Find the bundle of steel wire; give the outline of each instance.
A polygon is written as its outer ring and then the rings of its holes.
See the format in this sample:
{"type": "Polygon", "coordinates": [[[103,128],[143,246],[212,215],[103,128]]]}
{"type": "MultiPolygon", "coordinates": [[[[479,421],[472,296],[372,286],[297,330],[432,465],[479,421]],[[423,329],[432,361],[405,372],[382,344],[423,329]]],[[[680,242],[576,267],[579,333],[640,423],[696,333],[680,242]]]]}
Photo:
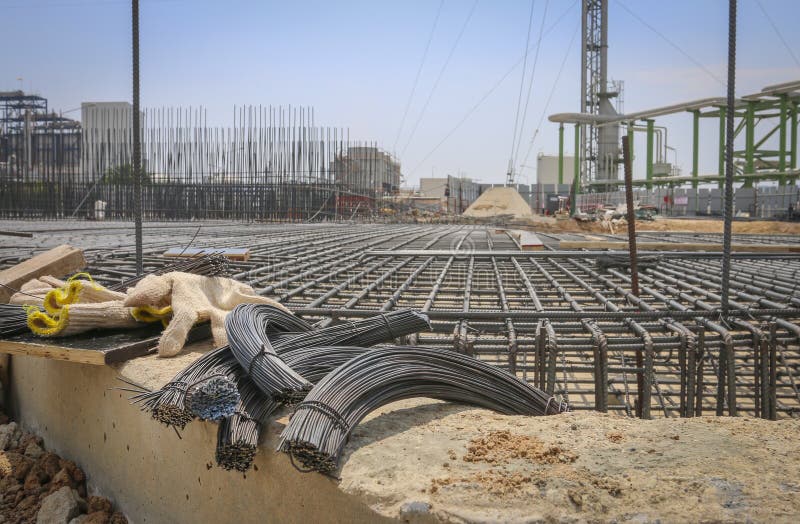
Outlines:
{"type": "Polygon", "coordinates": [[[29,331],[27,324],[27,314],[23,306],[15,304],[0,304],[0,338],[12,336],[24,332],[29,331]]]}
{"type": "Polygon", "coordinates": [[[239,391],[235,388],[229,388],[214,382],[210,388],[224,399],[218,403],[205,402],[209,397],[208,390],[202,390],[207,394],[205,399],[195,399],[193,393],[194,388],[201,388],[213,380],[220,379],[235,374],[239,367],[227,345],[207,353],[182,370],[169,382],[158,390],[139,392],[130,399],[135,404],[139,404],[143,411],[150,412],[153,418],[167,425],[181,429],[196,416],[206,417],[214,421],[226,415],[217,411],[218,405],[236,405],[239,400],[239,391]],[[187,406],[187,396],[188,402],[194,411],[187,406]]]}
{"type": "Polygon", "coordinates": [[[279,407],[280,403],[266,396],[243,374],[238,384],[241,399],[232,415],[223,418],[218,427],[215,457],[217,464],[227,470],[247,471],[251,466],[255,457],[262,426],[265,420],[279,407]]]}
{"type": "Polygon", "coordinates": [[[224,276],[228,274],[229,266],[227,258],[220,254],[216,253],[190,258],[164,266],[153,271],[139,276],[124,280],[116,284],[108,286],[109,289],[116,291],[125,291],[127,288],[135,286],[138,282],[147,276],[152,275],[160,275],[171,272],[182,272],[205,276],[224,276]]]}
{"type": "Polygon", "coordinates": [[[284,361],[281,354],[306,347],[345,345],[366,347],[430,328],[427,316],[411,310],[399,310],[378,315],[354,322],[347,322],[319,329],[288,332],[284,329],[276,330],[271,327],[278,322],[281,327],[286,327],[284,316],[296,318],[276,307],[262,304],[243,304],[236,307],[226,318],[226,330],[232,351],[239,362],[262,392],[282,402],[291,402],[304,397],[313,385],[284,361]]]}
{"type": "Polygon", "coordinates": [[[338,468],[338,459],[353,428],[370,412],[388,403],[411,397],[428,397],[474,405],[506,414],[527,415],[546,415],[569,411],[568,405],[495,366],[462,354],[435,348],[394,346],[366,352],[352,359],[323,378],[295,410],[290,422],[282,433],[278,449],[285,452],[308,468],[328,474],[338,468]]]}
{"type": "MultiPolygon", "coordinates": [[[[255,457],[262,424],[281,404],[277,401],[264,395],[242,371],[236,383],[242,397],[232,415],[223,419],[218,429],[216,455],[216,463],[227,470],[245,471],[250,468],[255,457]]],[[[370,350],[362,347],[315,347],[297,349],[282,355],[284,361],[313,384],[317,382],[330,372],[351,359],[370,350]]]]}

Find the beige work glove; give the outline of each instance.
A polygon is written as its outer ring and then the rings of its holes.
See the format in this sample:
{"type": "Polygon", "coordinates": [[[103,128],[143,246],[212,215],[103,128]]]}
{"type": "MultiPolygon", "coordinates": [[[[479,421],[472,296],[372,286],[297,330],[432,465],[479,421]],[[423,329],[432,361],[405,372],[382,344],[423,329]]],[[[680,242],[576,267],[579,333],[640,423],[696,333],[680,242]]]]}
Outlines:
{"type": "Polygon", "coordinates": [[[123,305],[122,300],[85,304],[65,304],[54,314],[49,314],[45,311],[31,310],[28,314],[28,325],[32,332],[41,336],[63,337],[85,332],[98,328],[108,329],[117,328],[132,328],[146,325],[138,322],[131,316],[131,309],[123,305]]]}
{"type": "Polygon", "coordinates": [[[118,301],[124,300],[126,294],[110,290],[94,282],[88,273],[78,273],[65,282],[51,276],[43,276],[28,282],[20,288],[20,292],[13,295],[8,303],[23,305],[32,305],[43,307],[52,316],[57,314],[64,305],[82,303],[94,303],[118,301]]]}
{"type": "Polygon", "coordinates": [[[9,302],[11,304],[22,305],[43,306],[46,295],[55,289],[65,287],[68,283],[51,276],[40,276],[42,277],[30,280],[21,286],[19,291],[10,297],[9,302]]]}
{"type": "Polygon", "coordinates": [[[170,357],[178,354],[184,346],[189,332],[197,322],[211,321],[212,333],[216,347],[224,346],[228,343],[224,325],[225,317],[236,306],[243,303],[258,303],[272,305],[288,311],[284,306],[274,300],[256,295],[251,286],[223,277],[209,277],[179,272],[172,272],[162,275],[148,275],[133,288],[129,289],[124,304],[130,307],[147,307],[159,310],[171,305],[173,315],[172,320],[162,334],[158,345],[159,356],[170,357]]]}
{"type": "Polygon", "coordinates": [[[52,315],[58,313],[63,306],[70,304],[82,304],[121,301],[125,299],[125,293],[110,290],[94,282],[88,273],[78,273],[69,279],[64,286],[51,290],[44,298],[43,305],[46,311],[52,315]]]}

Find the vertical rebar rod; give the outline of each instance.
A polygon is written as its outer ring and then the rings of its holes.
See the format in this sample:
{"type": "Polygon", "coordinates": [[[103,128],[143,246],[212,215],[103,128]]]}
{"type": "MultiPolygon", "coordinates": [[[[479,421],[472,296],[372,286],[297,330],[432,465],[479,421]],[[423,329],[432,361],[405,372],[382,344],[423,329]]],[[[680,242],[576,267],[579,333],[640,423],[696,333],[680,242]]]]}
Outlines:
{"type": "Polygon", "coordinates": [[[140,109],[139,90],[140,86],[139,71],[139,0],[132,0],[132,88],[133,106],[132,110],[133,156],[132,162],[134,181],[134,212],[136,256],[136,272],[139,277],[143,274],[143,250],[142,219],[142,184],[141,161],[140,109]]]}
{"type": "MultiPolygon", "coordinates": [[[[633,206],[632,165],[630,146],[629,139],[629,135],[625,135],[622,139],[622,143],[624,167],[625,190],[627,213],[627,222],[631,278],[631,290],[634,296],[639,297],[639,279],[637,259],[636,233],[635,228],[635,214],[633,206]]],[[[639,399],[636,408],[637,416],[642,417],[644,410],[641,401],[644,392],[645,382],[644,371],[637,372],[637,399],[639,399]]],[[[635,357],[636,359],[636,366],[639,370],[643,370],[644,362],[644,357],[641,349],[637,349],[635,357]]]]}
{"type": "MultiPolygon", "coordinates": [[[[722,295],[721,306],[723,318],[727,317],[729,309],[729,292],[730,262],[733,209],[733,178],[734,172],[733,156],[735,101],[735,77],[737,0],[729,0],[728,53],[727,99],[725,157],[725,191],[723,237],[722,278],[722,295]]],[[[727,357],[733,359],[732,354],[727,357]]]]}

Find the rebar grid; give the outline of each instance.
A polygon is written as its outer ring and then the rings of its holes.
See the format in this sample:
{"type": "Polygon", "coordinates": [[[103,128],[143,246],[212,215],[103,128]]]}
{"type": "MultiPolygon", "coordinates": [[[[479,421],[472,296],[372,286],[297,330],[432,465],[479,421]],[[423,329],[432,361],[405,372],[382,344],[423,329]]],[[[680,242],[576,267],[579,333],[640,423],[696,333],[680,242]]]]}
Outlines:
{"type": "MultiPolygon", "coordinates": [[[[499,366],[545,390],[567,397],[573,409],[597,409],[632,414],[641,402],[643,416],[685,416],[734,413],[771,418],[800,414],[800,316],[753,316],[750,311],[800,308],[800,256],[773,258],[753,254],[732,260],[730,286],[731,318],[720,319],[721,265],[719,254],[663,258],[654,266],[640,269],[640,298],[632,296],[627,268],[600,268],[593,253],[523,252],[506,232],[481,226],[388,225],[376,224],[257,224],[203,223],[201,228],[193,224],[146,227],[144,258],[145,272],[169,262],[159,255],[168,248],[186,245],[194,236],[192,247],[250,247],[250,261],[231,263],[231,275],[322,325],[393,309],[410,308],[429,313],[433,330],[400,342],[466,352],[499,366]],[[635,366],[637,349],[645,356],[641,367],[635,366]],[[641,399],[636,387],[639,373],[644,383],[641,399]],[[473,252],[492,253],[473,257],[473,252]]],[[[116,283],[135,274],[133,251],[122,230],[81,230],[65,226],[63,235],[80,235],[88,244],[89,271],[101,282],[116,283]]],[[[34,239],[10,239],[0,246],[0,268],[36,252],[34,239]]],[[[658,233],[659,241],[698,239],[691,233],[658,233]]],[[[770,243],[767,235],[737,235],[736,243],[770,243]]],[[[541,234],[547,248],[557,248],[557,242],[576,235],[541,234]]],[[[718,242],[720,235],[700,234],[703,241],[718,242]]],[[[780,238],[780,243],[797,242],[796,238],[780,238]]]]}

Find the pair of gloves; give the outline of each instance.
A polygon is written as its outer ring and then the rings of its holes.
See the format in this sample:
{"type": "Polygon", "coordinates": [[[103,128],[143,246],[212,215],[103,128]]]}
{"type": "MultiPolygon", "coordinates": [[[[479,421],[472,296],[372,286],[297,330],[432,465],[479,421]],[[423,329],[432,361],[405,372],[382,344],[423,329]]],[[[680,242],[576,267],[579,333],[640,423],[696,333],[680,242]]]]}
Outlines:
{"type": "Polygon", "coordinates": [[[44,276],[30,281],[21,287],[20,291],[10,298],[10,303],[25,306],[28,311],[28,325],[32,332],[41,336],[69,336],[100,327],[109,328],[135,328],[140,324],[131,316],[130,309],[123,305],[125,294],[107,289],[93,282],[87,273],[79,273],[65,282],[50,276],[44,276]]]}
{"type": "Polygon", "coordinates": [[[12,299],[12,303],[34,306],[28,313],[28,324],[33,332],[45,336],[67,336],[98,328],[130,328],[144,325],[148,322],[170,320],[159,339],[158,356],[170,357],[178,354],[185,344],[189,332],[196,323],[210,321],[215,345],[221,347],[228,343],[224,326],[225,316],[236,306],[243,303],[263,303],[290,311],[274,300],[257,295],[250,286],[225,277],[208,277],[180,272],[172,272],[161,275],[148,275],[124,294],[106,289],[89,280],[71,279],[66,283],[50,277],[42,277],[25,285],[12,299]]]}

